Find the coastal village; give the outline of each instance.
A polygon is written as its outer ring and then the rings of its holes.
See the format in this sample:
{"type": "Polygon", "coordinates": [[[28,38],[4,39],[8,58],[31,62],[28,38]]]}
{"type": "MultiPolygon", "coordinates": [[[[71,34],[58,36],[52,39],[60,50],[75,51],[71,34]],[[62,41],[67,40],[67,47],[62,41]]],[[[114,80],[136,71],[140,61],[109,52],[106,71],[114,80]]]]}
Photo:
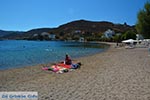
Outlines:
{"type": "MultiPolygon", "coordinates": [[[[18,33],[14,34],[16,32],[13,32],[7,35],[3,36],[0,37],[1,40],[8,39],[24,40],[28,40],[47,41],[68,41],[83,42],[94,41],[109,42],[113,42],[119,44],[125,43],[126,42],[122,42],[122,41],[130,39],[133,39],[135,44],[138,43],[138,44],[148,42],[149,44],[149,39],[148,41],[147,37],[145,41],[144,38],[140,33],[139,35],[135,27],[136,26],[130,26],[126,24],[128,23],[120,24],[112,24],[114,23],[104,21],[100,22],[95,22],[83,20],[76,20],[78,21],[73,21],[66,24],[62,25],[57,28],[52,29],[48,28],[35,29],[27,31],[27,32],[18,33]]],[[[130,44],[128,43],[126,43],[126,44],[130,44]]]]}
{"type": "Polygon", "coordinates": [[[150,39],[144,39],[144,37],[140,34],[138,34],[135,28],[135,26],[130,26],[126,24],[128,23],[120,24],[115,24],[107,22],[93,22],[82,20],[78,20],[80,21],[74,21],[66,24],[59,27],[58,30],[62,27],[64,28],[60,30],[62,31],[61,32],[56,31],[56,34],[54,30],[50,32],[43,32],[39,34],[34,34],[28,38],[26,39],[33,40],[61,40],[65,41],[80,42],[96,41],[107,42],[112,42],[116,43],[116,46],[125,46],[125,48],[132,48],[136,46],[137,47],[142,46],[147,48],[150,43],[150,39]],[[97,26],[95,25],[99,23],[99,24],[101,23],[103,27],[103,28],[104,29],[100,28],[102,30],[97,31],[92,30],[93,26],[96,30],[99,30],[95,28],[102,26],[97,26]],[[90,31],[85,28],[82,27],[90,27],[91,29],[90,31]],[[82,23],[82,25],[79,29],[78,25],[80,26],[82,23]],[[110,27],[108,28],[106,27],[105,24],[108,26],[110,27]],[[89,26],[86,25],[88,24],[89,26]],[[76,25],[78,26],[73,26],[76,25]],[[82,30],[79,30],[80,29],[82,30]]]}

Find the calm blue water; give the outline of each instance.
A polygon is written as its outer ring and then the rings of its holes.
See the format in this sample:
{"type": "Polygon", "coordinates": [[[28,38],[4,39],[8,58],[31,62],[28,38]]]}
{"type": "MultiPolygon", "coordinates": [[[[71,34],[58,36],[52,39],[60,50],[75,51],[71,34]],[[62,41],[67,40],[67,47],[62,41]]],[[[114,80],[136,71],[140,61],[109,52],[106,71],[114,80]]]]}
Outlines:
{"type": "Polygon", "coordinates": [[[68,53],[71,57],[72,58],[76,58],[78,57],[91,55],[96,53],[101,52],[108,48],[109,47],[103,44],[87,43],[71,42],[53,41],[34,41],[16,40],[9,40],[7,41],[0,41],[0,70],[10,69],[13,68],[17,68],[27,66],[31,66],[33,65],[46,63],[53,62],[57,62],[62,60],[65,58],[65,54],[68,53]]]}

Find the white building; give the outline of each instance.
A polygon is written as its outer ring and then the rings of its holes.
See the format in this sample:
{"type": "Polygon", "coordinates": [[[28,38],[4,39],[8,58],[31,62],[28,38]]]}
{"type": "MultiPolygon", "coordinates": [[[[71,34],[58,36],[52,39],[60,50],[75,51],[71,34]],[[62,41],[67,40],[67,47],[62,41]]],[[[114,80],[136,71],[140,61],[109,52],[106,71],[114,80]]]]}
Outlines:
{"type": "Polygon", "coordinates": [[[108,30],[104,32],[104,37],[109,38],[113,37],[114,34],[115,36],[115,32],[113,30],[109,29],[108,30]]]}
{"type": "Polygon", "coordinates": [[[54,40],[55,38],[56,40],[56,35],[55,34],[51,34],[49,35],[50,39],[54,40]]]}
{"type": "Polygon", "coordinates": [[[52,40],[56,38],[56,35],[55,34],[51,34],[47,32],[44,32],[40,34],[43,36],[49,37],[49,39],[53,39],[52,40]]]}
{"type": "Polygon", "coordinates": [[[136,34],[136,40],[143,40],[144,39],[142,35],[140,34],[136,34]]]}
{"type": "Polygon", "coordinates": [[[44,32],[40,34],[43,36],[47,36],[48,38],[50,34],[48,32],[44,32]]]}

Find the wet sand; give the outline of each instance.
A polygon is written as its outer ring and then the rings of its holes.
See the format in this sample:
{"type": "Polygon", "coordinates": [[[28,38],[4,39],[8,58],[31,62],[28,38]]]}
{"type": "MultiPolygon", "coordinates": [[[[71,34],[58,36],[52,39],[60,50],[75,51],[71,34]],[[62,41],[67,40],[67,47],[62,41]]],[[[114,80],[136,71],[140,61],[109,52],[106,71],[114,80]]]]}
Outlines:
{"type": "Polygon", "coordinates": [[[112,47],[105,52],[97,54],[92,56],[84,57],[75,60],[79,60],[83,64],[80,69],[75,70],[67,73],[61,74],[57,74],[52,72],[46,71],[41,70],[42,65],[38,65],[33,67],[29,67],[23,68],[0,71],[0,91],[37,91],[39,95],[39,100],[150,100],[150,56],[148,56],[148,48],[138,48],[132,49],[118,48],[114,48],[111,43],[112,47]]]}

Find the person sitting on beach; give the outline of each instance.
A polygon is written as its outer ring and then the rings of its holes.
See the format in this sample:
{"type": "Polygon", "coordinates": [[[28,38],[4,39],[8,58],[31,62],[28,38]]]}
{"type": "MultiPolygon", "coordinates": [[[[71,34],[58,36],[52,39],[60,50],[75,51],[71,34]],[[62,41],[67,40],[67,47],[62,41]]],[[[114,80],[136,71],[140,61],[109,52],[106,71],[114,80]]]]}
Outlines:
{"type": "Polygon", "coordinates": [[[72,61],[68,55],[69,54],[66,54],[65,63],[67,65],[71,65],[72,63],[72,61]]]}

